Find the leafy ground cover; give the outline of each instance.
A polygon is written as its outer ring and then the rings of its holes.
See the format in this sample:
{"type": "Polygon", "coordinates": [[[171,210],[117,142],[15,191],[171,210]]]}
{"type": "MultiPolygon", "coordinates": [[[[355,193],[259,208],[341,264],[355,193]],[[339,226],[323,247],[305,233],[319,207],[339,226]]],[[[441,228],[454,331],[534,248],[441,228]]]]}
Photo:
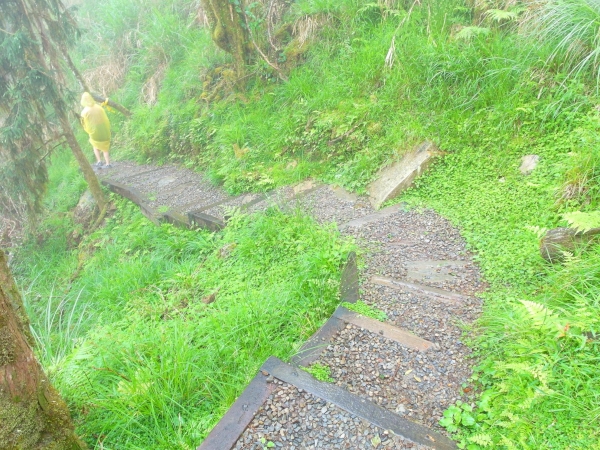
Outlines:
{"type": "MultiPolygon", "coordinates": [[[[210,74],[228,59],[214,48],[204,30],[190,24],[194,10],[187,1],[152,2],[109,0],[100,4],[85,1],[79,14],[88,29],[81,41],[80,65],[128,67],[113,81],[122,88],[115,95],[135,112],[130,122],[114,116],[117,156],[156,161],[175,160],[206,171],[229,191],[261,190],[313,176],[362,193],[381,165],[398,158],[407,148],[424,139],[434,140],[447,155],[403,199],[415,207],[433,207],[460,227],[490,284],[481,321],[467,333],[476,351],[473,402],[450,407],[443,422],[465,448],[600,448],[596,423],[600,413],[598,364],[598,296],[600,257],[596,247],[567,256],[565,264],[549,267],[538,254],[538,238],[546,228],[567,224],[562,215],[576,211],[592,212],[598,210],[600,153],[595,33],[588,33],[600,12],[587,0],[547,2],[553,9],[528,9],[513,2],[442,0],[364,2],[356,0],[298,0],[285,20],[296,25],[309,16],[325,25],[312,38],[286,83],[274,82],[273,74],[259,62],[254,69],[255,80],[242,95],[227,91],[210,103],[210,74]],[[539,154],[540,166],[528,177],[517,171],[522,155],[539,154]]],[[[220,397],[231,399],[259,363],[243,353],[249,342],[233,334],[233,329],[261,331],[235,314],[282,314],[274,305],[256,306],[257,293],[272,299],[280,279],[292,303],[320,291],[333,300],[339,260],[346,244],[322,245],[330,234],[301,217],[291,218],[274,212],[257,220],[238,217],[231,230],[214,237],[143,225],[143,219],[123,204],[105,229],[88,238],[85,270],[63,297],[62,289],[78,264],[79,252],[67,251],[72,224],[66,212],[82,187],[72,172],[51,175],[66,195],[53,195],[47,201],[56,212],[40,225],[40,243],[23,248],[19,268],[41,341],[43,358],[82,420],[81,430],[92,440],[118,443],[117,448],[140,448],[133,434],[185,448],[217,419],[203,414],[220,397]],[[216,378],[210,355],[223,350],[204,341],[199,329],[224,331],[225,348],[242,354],[243,368],[227,362],[216,378]],[[205,298],[220,288],[217,276],[230,277],[242,304],[233,303],[233,293],[221,286],[214,303],[181,306],[190,298],[205,298]],[[70,389],[64,380],[79,376],[78,364],[88,365],[93,387],[70,389]],[[299,243],[270,250],[283,242],[266,231],[279,227],[299,243]],[[189,348],[198,343],[206,347],[206,369],[189,348]],[[194,379],[178,380],[185,367],[194,367],[194,379]],[[140,339],[140,350],[114,344],[140,339]],[[253,248],[247,239],[262,237],[265,248],[253,248]],[[99,394],[93,404],[85,403],[83,392],[99,394]],[[155,354],[159,346],[167,346],[169,360],[155,354]],[[189,392],[195,386],[190,404],[176,392],[189,392]],[[228,330],[217,320],[217,311],[231,323],[228,330]],[[221,249],[234,242],[228,257],[220,257],[221,249]],[[243,275],[260,266],[256,280],[243,275]],[[290,272],[294,260],[306,271],[290,272]],[[193,326],[190,317],[206,327],[193,326]],[[166,364],[177,359],[184,365],[166,364]]],[[[319,319],[300,311],[304,325],[270,352],[284,358],[319,319]]]]}

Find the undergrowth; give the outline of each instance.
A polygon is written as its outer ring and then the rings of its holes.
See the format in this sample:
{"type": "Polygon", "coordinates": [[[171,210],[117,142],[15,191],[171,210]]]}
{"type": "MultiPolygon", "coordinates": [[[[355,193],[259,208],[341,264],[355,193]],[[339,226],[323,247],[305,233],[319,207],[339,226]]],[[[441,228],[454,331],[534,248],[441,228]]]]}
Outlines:
{"type": "Polygon", "coordinates": [[[310,366],[302,369],[314,376],[317,380],[325,382],[330,382],[330,383],[335,381],[331,376],[331,369],[329,366],[323,365],[319,363],[315,363],[310,366]]]}
{"type": "Polygon", "coordinates": [[[272,354],[287,361],[338,305],[340,267],[353,244],[341,239],[333,228],[317,226],[309,216],[275,210],[251,216],[235,216],[222,233],[184,231],[168,225],[155,227],[125,200],[112,199],[118,208],[102,229],[87,237],[76,250],[61,236],[73,226],[68,221],[56,223],[60,210],[49,216],[42,226],[48,230],[38,242],[30,242],[21,253],[15,270],[23,286],[24,297],[39,345],[39,357],[73,412],[81,436],[90,444],[106,449],[141,448],[195,448],[256,373],[261,364],[272,354]],[[70,284],[68,280],[80,257],[86,259],[80,276],[70,284]]]}
{"type": "MultiPolygon", "coordinates": [[[[243,94],[224,92],[220,101],[206,102],[206,75],[230,60],[212,46],[206,32],[192,24],[192,5],[184,0],[148,3],[111,0],[102,5],[85,1],[81,15],[97,11],[101,20],[88,21],[78,61],[91,66],[93,61],[125,61],[127,66],[116,96],[135,112],[130,122],[114,116],[117,156],[157,162],[178,161],[205,171],[230,192],[259,191],[311,177],[333,182],[362,194],[381,166],[395,160],[422,139],[432,139],[446,154],[403,200],[420,207],[433,207],[459,226],[489,283],[482,318],[469,334],[477,358],[472,401],[450,407],[443,423],[457,438],[461,448],[553,448],[600,449],[597,423],[600,407],[598,375],[598,246],[568,256],[564,265],[549,267],[539,256],[538,241],[546,229],[565,224],[564,213],[598,210],[598,190],[597,33],[588,32],[597,15],[584,0],[552,2],[534,31],[563,16],[563,26],[532,37],[522,36],[517,22],[524,9],[520,2],[443,0],[362,2],[357,0],[298,0],[285,19],[290,25],[307,14],[331,19],[315,35],[286,83],[274,82],[274,75],[260,63],[252,68],[254,77],[243,94]],[[527,177],[518,171],[522,156],[540,155],[540,165],[527,177]],[[566,17],[571,2],[586,15],[566,17]]],[[[229,231],[217,235],[191,234],[168,227],[154,228],[123,203],[104,229],[88,238],[82,252],[67,251],[71,223],[66,210],[73,196],[51,197],[58,210],[41,225],[40,244],[25,247],[19,269],[39,339],[48,341],[42,357],[79,418],[81,431],[101,448],[182,447],[196,445],[268,353],[286,358],[334,306],[339,262],[346,246],[302,216],[286,216],[275,211],[257,218],[237,217],[229,231]],[[78,253],[88,261],[82,274],[63,295],[65,282],[78,263],[78,253]],[[281,308],[281,301],[298,311],[281,308]]]]}

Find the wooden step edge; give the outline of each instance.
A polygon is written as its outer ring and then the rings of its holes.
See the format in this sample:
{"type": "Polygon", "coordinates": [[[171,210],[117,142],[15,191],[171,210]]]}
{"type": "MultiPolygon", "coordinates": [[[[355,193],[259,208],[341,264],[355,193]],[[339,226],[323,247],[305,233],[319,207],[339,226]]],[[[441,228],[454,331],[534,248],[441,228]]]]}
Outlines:
{"type": "MultiPolygon", "coordinates": [[[[341,331],[345,326],[344,322],[333,315],[304,343],[297,354],[292,357],[291,362],[295,365],[307,366],[316,361],[335,335],[341,331]]],[[[355,303],[358,299],[359,294],[358,287],[358,275],[356,253],[351,251],[347,258],[341,277],[340,290],[342,302],[355,303]]]]}
{"type": "MultiPolygon", "coordinates": [[[[195,208],[191,210],[189,209],[202,203],[203,198],[201,196],[195,200],[191,202],[186,203],[182,205],[175,206],[174,209],[183,214],[187,214],[190,212],[195,212],[199,210],[202,210],[206,207],[201,205],[199,208],[195,208]]],[[[225,202],[231,200],[231,196],[226,198],[218,201],[205,206],[211,207],[209,206],[215,206],[221,203],[221,202],[225,202]]]]}
{"type": "Polygon", "coordinates": [[[139,206],[141,213],[156,225],[160,225],[162,218],[160,214],[145,201],[145,196],[134,188],[119,182],[113,181],[109,179],[106,179],[101,182],[113,192],[131,201],[139,206]]]}
{"type": "Polygon", "coordinates": [[[349,254],[341,276],[341,283],[340,287],[341,301],[349,303],[356,303],[359,298],[359,282],[357,262],[357,256],[355,252],[350,252],[349,254]]]}
{"type": "Polygon", "coordinates": [[[188,216],[182,214],[175,210],[171,210],[163,213],[161,218],[161,222],[169,223],[177,227],[181,228],[190,229],[192,228],[192,224],[191,224],[188,216]]]}
{"type": "Polygon", "coordinates": [[[301,199],[314,192],[328,186],[325,184],[319,183],[310,188],[301,190],[293,195],[290,199],[287,200],[283,203],[290,204],[296,201],[301,199]]]}
{"type": "Polygon", "coordinates": [[[225,450],[232,449],[235,445],[260,408],[275,389],[276,384],[267,382],[267,377],[260,370],[243,392],[228,410],[207,436],[197,450],[225,450]]]}
{"type": "Polygon", "coordinates": [[[322,353],[330,343],[333,337],[345,328],[345,324],[344,321],[332,315],[304,344],[297,353],[291,359],[291,363],[297,366],[307,366],[319,359],[319,358],[322,353]]]}
{"type": "Polygon", "coordinates": [[[394,205],[390,206],[371,214],[358,218],[349,221],[339,226],[338,229],[342,231],[348,228],[359,228],[366,224],[374,222],[389,216],[403,209],[405,205],[401,203],[394,205]]]}
{"type": "Polygon", "coordinates": [[[207,229],[211,231],[218,231],[224,228],[226,224],[221,220],[213,216],[200,212],[191,212],[187,214],[190,224],[192,228],[200,228],[207,229]]]}
{"type": "Polygon", "coordinates": [[[262,367],[263,371],[282,381],[292,385],[328,402],[385,430],[389,430],[396,434],[415,443],[427,446],[437,450],[445,450],[456,449],[455,443],[446,437],[420,424],[407,420],[367,399],[358,396],[335,384],[318,381],[308,373],[297,367],[289,365],[274,357],[270,357],[262,367]]]}
{"type": "Polygon", "coordinates": [[[373,276],[370,280],[371,283],[382,286],[388,287],[399,290],[410,290],[424,295],[431,298],[455,305],[459,305],[465,302],[469,301],[469,297],[463,295],[458,293],[420,284],[392,278],[391,277],[373,276]]]}
{"type": "Polygon", "coordinates": [[[408,331],[384,322],[364,316],[341,306],[335,310],[334,317],[343,321],[364,329],[373,333],[378,334],[385,338],[396,342],[405,347],[424,352],[434,346],[434,343],[424,339],[408,331]]]}
{"type": "Polygon", "coordinates": [[[193,210],[186,211],[181,208],[182,207],[177,207],[178,210],[187,214],[194,213],[199,213],[210,209],[227,203],[237,199],[243,195],[239,195],[237,196],[231,197],[208,204],[200,207],[193,210]]]}
{"type": "Polygon", "coordinates": [[[264,193],[257,195],[257,198],[247,203],[246,203],[240,207],[240,211],[244,212],[246,211],[251,207],[267,199],[268,198],[268,194],[264,193]]]}

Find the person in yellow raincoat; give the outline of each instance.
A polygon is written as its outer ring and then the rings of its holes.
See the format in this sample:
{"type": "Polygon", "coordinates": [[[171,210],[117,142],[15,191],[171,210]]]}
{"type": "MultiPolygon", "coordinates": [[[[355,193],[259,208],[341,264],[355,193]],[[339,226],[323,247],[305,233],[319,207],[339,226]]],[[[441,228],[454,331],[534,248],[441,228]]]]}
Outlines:
{"type": "Polygon", "coordinates": [[[84,129],[89,134],[89,141],[93,148],[97,162],[93,166],[97,168],[110,168],[111,166],[109,153],[111,136],[110,123],[105,111],[102,106],[98,105],[89,93],[85,91],[81,98],[81,104],[84,108],[81,113],[82,124],[84,129]],[[105,163],[102,162],[101,151],[104,156],[105,163]]]}

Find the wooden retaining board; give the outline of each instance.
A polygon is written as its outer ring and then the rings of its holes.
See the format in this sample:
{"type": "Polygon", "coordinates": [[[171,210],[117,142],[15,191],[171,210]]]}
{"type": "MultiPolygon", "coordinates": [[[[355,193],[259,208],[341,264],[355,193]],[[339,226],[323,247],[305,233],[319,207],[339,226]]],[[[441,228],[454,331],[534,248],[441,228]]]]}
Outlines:
{"type": "Polygon", "coordinates": [[[390,324],[383,322],[364,316],[340,306],[335,311],[334,316],[343,321],[364,329],[373,333],[378,334],[387,339],[392,340],[406,347],[414,349],[422,352],[426,351],[435,344],[419,337],[408,331],[390,324]]]}
{"type": "Polygon", "coordinates": [[[260,370],[240,396],[229,409],[197,449],[198,450],[227,450],[233,448],[240,437],[251,422],[259,409],[275,389],[275,384],[267,382],[267,378],[260,370]]]}

